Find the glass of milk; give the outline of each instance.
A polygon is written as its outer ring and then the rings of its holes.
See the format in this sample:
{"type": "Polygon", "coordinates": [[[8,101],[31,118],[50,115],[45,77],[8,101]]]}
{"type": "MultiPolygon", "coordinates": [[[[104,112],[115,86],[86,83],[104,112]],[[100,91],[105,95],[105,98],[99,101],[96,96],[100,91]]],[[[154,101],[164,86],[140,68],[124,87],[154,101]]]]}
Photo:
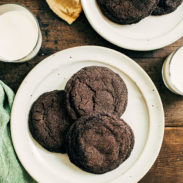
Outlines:
{"type": "Polygon", "coordinates": [[[33,14],[26,8],[20,5],[14,4],[3,4],[5,5],[0,5],[0,61],[9,62],[24,62],[29,60],[36,56],[39,51],[41,47],[42,41],[42,37],[39,25],[37,20],[33,14]]]}
{"type": "Polygon", "coordinates": [[[181,95],[183,96],[183,46],[181,47],[175,51],[170,55],[168,56],[163,65],[162,72],[163,80],[168,89],[170,90],[176,94],[181,95]]]}

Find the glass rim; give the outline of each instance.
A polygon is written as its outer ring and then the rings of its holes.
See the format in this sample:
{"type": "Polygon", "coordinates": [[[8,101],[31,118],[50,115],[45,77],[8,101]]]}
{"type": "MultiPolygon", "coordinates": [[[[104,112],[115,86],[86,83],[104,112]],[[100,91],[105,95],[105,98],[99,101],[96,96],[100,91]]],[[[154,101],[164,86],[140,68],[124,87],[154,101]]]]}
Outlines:
{"type": "Polygon", "coordinates": [[[25,59],[36,49],[39,42],[40,36],[40,30],[41,32],[40,28],[39,23],[36,17],[28,8],[23,5],[22,5],[15,3],[6,3],[1,5],[0,4],[0,8],[4,6],[10,6],[8,5],[12,6],[16,6],[21,8],[27,11],[32,16],[36,23],[38,31],[37,32],[37,40],[32,50],[25,56],[21,58],[14,60],[8,60],[0,56],[0,61],[9,63],[13,62],[14,63],[19,62],[20,64],[21,60],[25,59]]]}
{"type": "Polygon", "coordinates": [[[180,91],[175,85],[172,81],[171,78],[170,67],[174,57],[181,48],[183,48],[183,46],[180,47],[174,51],[172,55],[169,59],[168,64],[167,62],[168,66],[168,74],[167,72],[169,79],[167,81],[170,85],[170,87],[172,87],[174,91],[178,94],[183,96],[183,91],[180,91]]]}

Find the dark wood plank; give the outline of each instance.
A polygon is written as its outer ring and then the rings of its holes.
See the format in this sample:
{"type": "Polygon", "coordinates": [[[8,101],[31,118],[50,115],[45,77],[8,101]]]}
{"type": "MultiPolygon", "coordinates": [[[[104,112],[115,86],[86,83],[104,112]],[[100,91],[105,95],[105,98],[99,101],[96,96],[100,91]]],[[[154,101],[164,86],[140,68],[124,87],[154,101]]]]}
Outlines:
{"type": "MultiPolygon", "coordinates": [[[[183,117],[183,98],[172,93],[164,86],[161,76],[161,70],[164,59],[172,52],[182,45],[183,45],[183,37],[174,43],[164,48],[157,50],[145,52],[139,52],[123,49],[113,45],[102,38],[93,30],[83,12],[74,24],[70,25],[59,19],[49,8],[45,1],[46,0],[9,0],[8,3],[18,3],[24,5],[30,9],[36,16],[38,18],[43,36],[43,44],[38,56],[28,62],[19,64],[6,63],[0,62],[0,79],[7,83],[16,92],[20,84],[29,71],[42,60],[48,56],[56,52],[68,48],[83,45],[96,45],[108,47],[116,50],[127,55],[135,60],[148,74],[151,77],[160,93],[163,103],[165,111],[166,125],[165,136],[162,150],[159,157],[154,165],[147,175],[139,183],[183,183],[183,117]]],[[[0,5],[8,2],[7,0],[1,0],[0,5]]]]}
{"type": "Polygon", "coordinates": [[[162,148],[158,158],[153,166],[146,176],[138,183],[183,183],[183,128],[181,127],[178,128],[174,127],[169,127],[171,128],[167,128],[166,127],[164,140],[162,148]]]}

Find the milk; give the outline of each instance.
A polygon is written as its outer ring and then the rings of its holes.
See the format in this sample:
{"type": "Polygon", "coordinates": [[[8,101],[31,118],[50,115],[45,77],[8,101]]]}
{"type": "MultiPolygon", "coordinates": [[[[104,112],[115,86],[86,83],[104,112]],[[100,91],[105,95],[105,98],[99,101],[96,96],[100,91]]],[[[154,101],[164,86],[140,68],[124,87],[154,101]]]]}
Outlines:
{"type": "Polygon", "coordinates": [[[165,61],[163,65],[162,72],[162,74],[163,80],[168,89],[175,93],[183,96],[183,47],[181,47],[175,51],[168,56],[165,61]]]}
{"type": "Polygon", "coordinates": [[[31,13],[26,9],[22,7],[20,9],[9,11],[8,11],[0,15],[0,59],[10,62],[19,60],[23,59],[29,55],[35,49],[37,42],[38,44],[39,32],[39,28],[35,19],[31,13]]]}
{"type": "Polygon", "coordinates": [[[170,75],[171,81],[175,86],[176,88],[182,92],[183,92],[183,47],[181,47],[174,55],[170,63],[170,75]]]}

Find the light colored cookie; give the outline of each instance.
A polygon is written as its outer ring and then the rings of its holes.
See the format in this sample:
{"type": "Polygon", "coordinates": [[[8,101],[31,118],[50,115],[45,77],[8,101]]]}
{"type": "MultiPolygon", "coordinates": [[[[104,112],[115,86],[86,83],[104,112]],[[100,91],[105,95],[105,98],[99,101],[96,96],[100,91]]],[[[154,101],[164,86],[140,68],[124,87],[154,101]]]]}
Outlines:
{"type": "Polygon", "coordinates": [[[68,24],[72,24],[79,16],[82,10],[82,8],[80,0],[46,0],[49,6],[53,11],[56,14],[61,18],[67,22],[68,24]]]}

